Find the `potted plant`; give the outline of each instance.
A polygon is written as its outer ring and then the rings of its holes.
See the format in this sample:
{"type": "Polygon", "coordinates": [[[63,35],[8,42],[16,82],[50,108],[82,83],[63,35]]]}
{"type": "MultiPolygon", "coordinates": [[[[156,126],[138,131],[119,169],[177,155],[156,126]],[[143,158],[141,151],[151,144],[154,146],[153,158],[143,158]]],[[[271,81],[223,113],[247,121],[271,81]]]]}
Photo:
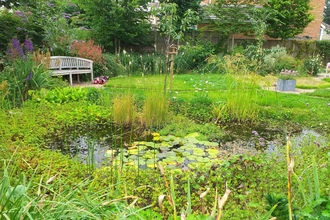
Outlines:
{"type": "Polygon", "coordinates": [[[278,77],[277,88],[280,91],[295,91],[296,83],[295,75],[296,77],[298,73],[297,71],[287,70],[282,70],[278,77]]]}

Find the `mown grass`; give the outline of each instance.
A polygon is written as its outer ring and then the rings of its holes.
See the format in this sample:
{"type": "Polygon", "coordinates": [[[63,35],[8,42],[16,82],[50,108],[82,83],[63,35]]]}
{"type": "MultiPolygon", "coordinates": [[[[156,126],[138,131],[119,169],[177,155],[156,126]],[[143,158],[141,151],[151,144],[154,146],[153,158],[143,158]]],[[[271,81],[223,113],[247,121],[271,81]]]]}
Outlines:
{"type": "MultiPolygon", "coordinates": [[[[273,84],[277,81],[277,77],[269,75],[260,79],[260,87],[257,91],[258,97],[256,102],[260,109],[259,120],[273,120],[280,121],[287,120],[310,126],[315,126],[320,123],[330,123],[327,116],[330,112],[329,102],[328,98],[330,93],[328,89],[317,89],[323,87],[330,87],[330,83],[314,77],[298,77],[297,84],[301,83],[307,88],[313,88],[309,92],[297,94],[283,93],[275,90],[273,84]]],[[[228,95],[228,86],[231,80],[227,75],[221,74],[184,74],[180,75],[175,75],[173,83],[173,89],[170,93],[172,97],[184,104],[200,96],[206,96],[214,103],[225,103],[228,95]]],[[[163,75],[152,75],[154,76],[119,78],[112,78],[106,86],[116,93],[122,93],[128,90],[141,95],[141,100],[149,89],[162,89],[164,85],[163,75]]],[[[246,93],[246,91],[239,91],[239,87],[236,94],[246,93]]]]}

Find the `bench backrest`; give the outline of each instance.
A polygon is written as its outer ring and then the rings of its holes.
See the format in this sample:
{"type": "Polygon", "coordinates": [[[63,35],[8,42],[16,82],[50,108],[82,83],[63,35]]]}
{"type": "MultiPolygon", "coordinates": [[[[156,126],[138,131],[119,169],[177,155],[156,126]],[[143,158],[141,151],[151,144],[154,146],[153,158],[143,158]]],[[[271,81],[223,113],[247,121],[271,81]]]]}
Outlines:
{"type": "Polygon", "coordinates": [[[50,62],[49,69],[55,70],[54,69],[60,70],[71,69],[92,69],[93,67],[93,61],[87,59],[75,57],[61,56],[51,56],[50,58],[50,62]]]}

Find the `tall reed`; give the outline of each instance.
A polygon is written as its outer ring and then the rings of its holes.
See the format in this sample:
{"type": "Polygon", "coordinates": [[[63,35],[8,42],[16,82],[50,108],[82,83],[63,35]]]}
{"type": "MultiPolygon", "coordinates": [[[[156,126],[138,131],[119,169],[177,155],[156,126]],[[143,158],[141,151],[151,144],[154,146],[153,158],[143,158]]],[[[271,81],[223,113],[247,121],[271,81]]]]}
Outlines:
{"type": "Polygon", "coordinates": [[[157,92],[149,91],[151,92],[147,94],[145,101],[143,109],[144,121],[147,127],[158,127],[164,125],[166,121],[168,112],[168,103],[166,95],[162,92],[161,91],[157,92]]]}
{"type": "Polygon", "coordinates": [[[133,123],[135,114],[134,95],[133,95],[129,93],[127,94],[121,95],[114,98],[113,105],[113,117],[114,123],[115,123],[122,126],[130,125],[133,123]]]}
{"type": "Polygon", "coordinates": [[[246,75],[232,75],[228,74],[229,80],[228,81],[229,83],[227,87],[227,95],[226,102],[218,105],[213,105],[213,113],[214,117],[218,120],[225,121],[235,121],[244,122],[253,121],[258,118],[259,110],[257,103],[258,97],[258,92],[259,88],[258,86],[259,76],[255,74],[251,73],[246,75]]]}

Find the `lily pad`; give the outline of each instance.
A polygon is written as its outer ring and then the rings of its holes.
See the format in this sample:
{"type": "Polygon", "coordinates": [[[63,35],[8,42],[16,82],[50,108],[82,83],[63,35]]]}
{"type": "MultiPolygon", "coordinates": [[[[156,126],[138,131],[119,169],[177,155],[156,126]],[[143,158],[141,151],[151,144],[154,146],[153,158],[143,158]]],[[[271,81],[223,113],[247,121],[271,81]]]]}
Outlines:
{"type": "Polygon", "coordinates": [[[206,157],[198,157],[195,159],[199,162],[203,163],[210,162],[210,159],[206,157]]]}
{"type": "Polygon", "coordinates": [[[196,138],[196,137],[200,136],[200,134],[196,132],[192,133],[191,133],[185,136],[185,138],[192,137],[196,138]]]}
{"type": "Polygon", "coordinates": [[[105,154],[105,157],[112,157],[116,154],[117,150],[107,150],[105,154]]]}
{"type": "Polygon", "coordinates": [[[190,161],[195,160],[196,160],[197,156],[195,155],[188,155],[186,158],[190,160],[190,161]]]}
{"type": "Polygon", "coordinates": [[[169,151],[171,149],[168,147],[162,146],[161,145],[160,150],[164,152],[165,151],[169,151]]]}
{"type": "Polygon", "coordinates": [[[190,156],[192,153],[192,151],[185,151],[181,153],[183,154],[182,155],[185,157],[190,156]]]}
{"type": "Polygon", "coordinates": [[[153,142],[147,142],[146,141],[145,146],[150,147],[154,147],[155,145],[155,143],[153,142]]]}
{"type": "Polygon", "coordinates": [[[157,158],[162,159],[167,157],[169,155],[166,153],[158,153],[156,156],[157,158]]]}
{"type": "Polygon", "coordinates": [[[200,156],[204,156],[205,154],[204,150],[202,149],[197,148],[193,149],[193,155],[200,156]]]}

